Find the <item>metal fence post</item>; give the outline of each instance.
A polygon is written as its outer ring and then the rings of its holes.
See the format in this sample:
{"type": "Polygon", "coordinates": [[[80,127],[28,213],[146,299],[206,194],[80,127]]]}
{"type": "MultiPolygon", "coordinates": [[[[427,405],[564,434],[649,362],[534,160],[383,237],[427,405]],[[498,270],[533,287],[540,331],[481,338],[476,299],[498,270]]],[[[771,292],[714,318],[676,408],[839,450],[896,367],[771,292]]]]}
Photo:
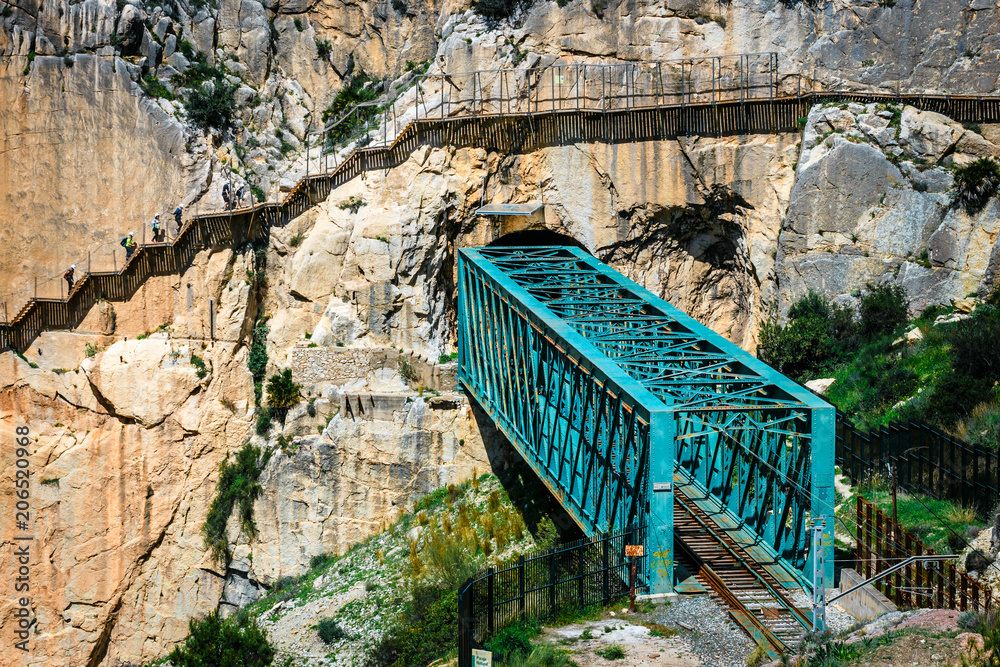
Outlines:
{"type": "Polygon", "coordinates": [[[471,577],[459,588],[458,611],[458,667],[471,667],[471,638],[472,630],[471,626],[472,616],[471,609],[473,581],[471,577]]]}
{"type": "Polygon", "coordinates": [[[549,565],[549,583],[550,613],[554,615],[556,610],[556,579],[555,556],[555,549],[553,546],[550,550],[549,565]]]}
{"type": "Polygon", "coordinates": [[[577,571],[578,605],[583,608],[584,605],[584,587],[583,583],[584,575],[584,551],[583,544],[577,548],[577,555],[578,567],[577,571]]]}
{"type": "Polygon", "coordinates": [[[524,556],[520,555],[518,562],[518,598],[519,602],[518,606],[519,614],[519,620],[523,620],[526,606],[525,593],[525,563],[524,556]]]}
{"type": "Polygon", "coordinates": [[[487,625],[488,633],[492,635],[494,628],[494,570],[492,567],[487,569],[487,625]]]}
{"type": "Polygon", "coordinates": [[[602,603],[606,605],[609,601],[609,537],[605,535],[602,542],[602,603]]]}

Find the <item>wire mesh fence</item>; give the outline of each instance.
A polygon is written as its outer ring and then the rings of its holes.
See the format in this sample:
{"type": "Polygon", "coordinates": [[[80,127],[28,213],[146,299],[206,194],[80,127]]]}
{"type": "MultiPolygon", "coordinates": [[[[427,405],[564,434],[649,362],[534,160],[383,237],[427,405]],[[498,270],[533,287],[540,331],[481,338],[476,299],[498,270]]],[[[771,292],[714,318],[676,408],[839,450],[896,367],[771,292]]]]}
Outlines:
{"type": "Polygon", "coordinates": [[[898,486],[910,492],[924,494],[937,499],[955,501],[984,515],[992,511],[1000,500],[1000,461],[997,450],[962,442],[926,424],[908,422],[877,428],[867,433],[859,431],[843,415],[838,414],[836,433],[836,460],[846,475],[856,482],[888,463],[893,465],[898,486]]]}
{"type": "MultiPolygon", "coordinates": [[[[953,562],[927,564],[916,561],[875,582],[874,586],[897,605],[913,607],[931,607],[965,611],[969,610],[984,611],[993,608],[993,597],[990,589],[958,569],[953,562]]],[[[856,500],[856,557],[859,571],[865,579],[869,579],[912,556],[935,555],[934,551],[873,505],[858,496],[856,500]]]]}
{"type": "MultiPolygon", "coordinates": [[[[643,572],[642,558],[625,557],[625,545],[644,544],[644,529],[636,528],[590,540],[582,540],[557,546],[487,570],[466,581],[459,589],[459,667],[471,666],[471,649],[479,647],[498,631],[524,621],[547,619],[566,610],[608,603],[629,593],[632,560],[637,573],[643,572]]],[[[637,590],[645,590],[645,583],[641,579],[636,582],[637,590]]]]}

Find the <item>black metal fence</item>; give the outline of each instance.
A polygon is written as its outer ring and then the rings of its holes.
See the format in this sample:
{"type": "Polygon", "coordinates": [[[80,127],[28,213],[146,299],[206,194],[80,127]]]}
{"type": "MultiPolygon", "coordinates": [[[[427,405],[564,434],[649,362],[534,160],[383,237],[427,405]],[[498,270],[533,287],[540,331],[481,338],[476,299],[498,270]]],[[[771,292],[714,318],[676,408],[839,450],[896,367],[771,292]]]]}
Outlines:
{"type": "Polygon", "coordinates": [[[887,463],[894,466],[898,486],[910,492],[925,494],[938,499],[955,501],[982,514],[992,511],[1000,499],[1000,457],[997,450],[959,441],[926,424],[910,422],[889,425],[864,433],[853,427],[844,416],[838,413],[836,429],[836,461],[848,477],[857,482],[872,474],[885,473],[887,463]]]}
{"type": "MultiPolygon", "coordinates": [[[[625,545],[644,544],[644,530],[638,528],[595,539],[568,543],[492,568],[466,581],[459,589],[459,626],[458,630],[459,667],[472,667],[472,648],[481,648],[484,642],[498,631],[524,621],[547,619],[564,610],[608,603],[629,593],[631,558],[625,556],[625,545]]],[[[643,573],[642,558],[635,558],[636,572],[643,573]]],[[[636,581],[636,588],[644,591],[644,582],[636,581]]]]}

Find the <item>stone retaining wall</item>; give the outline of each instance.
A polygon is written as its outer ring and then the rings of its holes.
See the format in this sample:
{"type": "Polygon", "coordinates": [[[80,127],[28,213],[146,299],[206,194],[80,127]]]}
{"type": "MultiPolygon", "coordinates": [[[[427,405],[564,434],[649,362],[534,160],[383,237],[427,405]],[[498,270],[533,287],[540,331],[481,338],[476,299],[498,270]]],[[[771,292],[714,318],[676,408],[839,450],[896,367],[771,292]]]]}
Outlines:
{"type": "Polygon", "coordinates": [[[374,370],[387,369],[399,371],[406,381],[414,386],[421,386],[440,391],[453,391],[457,386],[457,363],[437,364],[416,353],[388,348],[360,348],[310,347],[298,344],[291,352],[291,365],[296,381],[306,386],[325,382],[342,383],[357,379],[365,379],[374,370]],[[403,372],[403,368],[409,368],[408,372],[403,372]]]}

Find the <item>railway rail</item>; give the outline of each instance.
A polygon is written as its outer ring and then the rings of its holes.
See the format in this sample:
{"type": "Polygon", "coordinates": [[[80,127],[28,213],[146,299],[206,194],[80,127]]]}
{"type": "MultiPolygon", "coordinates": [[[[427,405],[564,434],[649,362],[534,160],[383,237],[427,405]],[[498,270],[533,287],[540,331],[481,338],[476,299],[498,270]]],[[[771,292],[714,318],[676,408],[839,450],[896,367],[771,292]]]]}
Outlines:
{"type": "Polygon", "coordinates": [[[774,659],[793,648],[811,625],[810,619],[788,596],[785,588],[750,556],[738,543],[719,530],[709,515],[699,507],[681,490],[676,489],[675,496],[674,531],[677,551],[681,561],[693,574],[710,595],[726,607],[735,621],[774,659]]]}

